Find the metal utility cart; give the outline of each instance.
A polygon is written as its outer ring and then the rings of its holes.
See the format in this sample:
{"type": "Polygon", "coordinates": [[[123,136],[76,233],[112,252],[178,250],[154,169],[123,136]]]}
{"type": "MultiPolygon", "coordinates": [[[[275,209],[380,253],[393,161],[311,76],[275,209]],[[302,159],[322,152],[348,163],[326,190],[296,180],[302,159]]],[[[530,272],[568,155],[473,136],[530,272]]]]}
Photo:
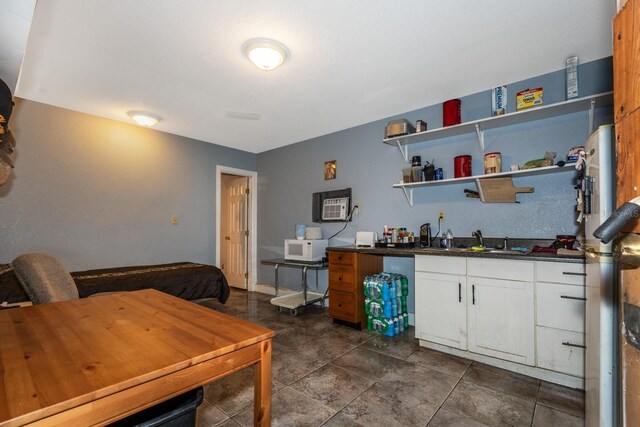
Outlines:
{"type": "Polygon", "coordinates": [[[320,301],[322,309],[324,306],[324,301],[327,297],[328,289],[323,293],[319,293],[318,282],[318,270],[323,270],[328,268],[327,262],[306,262],[285,260],[283,257],[278,259],[266,260],[261,261],[262,264],[274,266],[275,278],[275,297],[270,300],[271,304],[277,306],[279,311],[283,309],[288,309],[292,317],[298,315],[298,308],[307,306],[320,301]],[[301,291],[286,295],[279,296],[278,279],[278,272],[280,267],[298,268],[302,270],[301,291]],[[315,282],[316,286],[316,293],[308,290],[307,274],[310,269],[315,271],[316,278],[315,282]]]}

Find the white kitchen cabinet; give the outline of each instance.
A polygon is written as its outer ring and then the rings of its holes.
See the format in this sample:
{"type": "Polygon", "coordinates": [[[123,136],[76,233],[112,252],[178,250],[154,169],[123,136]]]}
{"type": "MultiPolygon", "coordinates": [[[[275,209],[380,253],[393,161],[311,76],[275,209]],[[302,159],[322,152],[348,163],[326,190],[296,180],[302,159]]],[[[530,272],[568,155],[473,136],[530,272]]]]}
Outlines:
{"type": "Polygon", "coordinates": [[[536,367],[584,378],[585,358],[585,310],[586,306],[585,265],[577,263],[562,263],[536,262],[536,367]]]}
{"type": "Polygon", "coordinates": [[[537,366],[541,368],[563,373],[582,378],[584,377],[585,357],[585,338],[584,333],[563,330],[538,326],[536,327],[537,349],[537,366]]]}
{"type": "Polygon", "coordinates": [[[534,284],[529,282],[469,276],[467,280],[468,336],[468,349],[473,352],[528,365],[533,366],[535,362],[534,335],[534,284]]]}
{"type": "Polygon", "coordinates": [[[421,256],[415,256],[415,331],[421,345],[494,365],[573,387],[584,387],[584,297],[584,264],[567,262],[548,262],[477,257],[445,256],[421,256]]]}
{"type": "Polygon", "coordinates": [[[429,341],[464,350],[467,348],[466,276],[466,258],[462,257],[436,256],[415,256],[415,303],[416,307],[415,322],[416,338],[429,341]]]}
{"type": "Polygon", "coordinates": [[[431,273],[416,271],[415,278],[415,302],[416,306],[415,323],[416,338],[433,342],[464,350],[467,348],[466,277],[458,275],[431,273]]]}

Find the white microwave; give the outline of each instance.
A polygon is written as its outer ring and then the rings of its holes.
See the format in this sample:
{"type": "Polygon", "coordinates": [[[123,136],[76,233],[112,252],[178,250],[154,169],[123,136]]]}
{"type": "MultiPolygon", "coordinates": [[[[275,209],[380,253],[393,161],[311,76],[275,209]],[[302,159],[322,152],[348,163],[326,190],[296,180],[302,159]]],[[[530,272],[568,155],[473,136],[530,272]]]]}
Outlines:
{"type": "Polygon", "coordinates": [[[285,239],[284,256],[285,260],[312,262],[321,261],[325,255],[326,249],[328,245],[328,239],[285,239]]]}

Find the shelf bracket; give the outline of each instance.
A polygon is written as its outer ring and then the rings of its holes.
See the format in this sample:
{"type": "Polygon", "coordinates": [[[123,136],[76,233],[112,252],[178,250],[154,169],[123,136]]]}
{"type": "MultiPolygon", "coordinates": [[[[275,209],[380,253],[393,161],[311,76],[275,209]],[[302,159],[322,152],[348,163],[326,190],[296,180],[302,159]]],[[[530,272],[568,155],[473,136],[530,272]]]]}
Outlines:
{"type": "Polygon", "coordinates": [[[485,149],[484,144],[484,130],[480,129],[480,127],[479,123],[475,123],[475,129],[480,149],[483,153],[485,149]]]}
{"type": "Polygon", "coordinates": [[[397,140],[397,145],[402,155],[405,162],[407,162],[409,161],[408,156],[408,149],[407,145],[404,145],[404,148],[403,146],[399,140],[397,140]]]}
{"type": "Polygon", "coordinates": [[[594,130],[594,122],[595,118],[594,117],[594,113],[596,101],[595,99],[592,99],[590,103],[589,116],[589,136],[594,130]]]}
{"type": "Polygon", "coordinates": [[[413,207],[413,188],[409,188],[407,191],[407,188],[403,187],[402,188],[403,192],[407,200],[408,204],[412,207],[413,207]]]}

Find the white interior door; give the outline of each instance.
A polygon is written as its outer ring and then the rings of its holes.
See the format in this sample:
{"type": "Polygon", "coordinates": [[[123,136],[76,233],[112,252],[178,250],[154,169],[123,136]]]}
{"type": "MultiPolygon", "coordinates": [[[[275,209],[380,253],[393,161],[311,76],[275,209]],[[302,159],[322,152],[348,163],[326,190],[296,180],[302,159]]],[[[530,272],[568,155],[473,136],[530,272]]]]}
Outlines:
{"type": "Polygon", "coordinates": [[[220,267],[225,275],[230,286],[247,289],[248,277],[248,193],[247,193],[249,177],[221,174],[221,189],[220,246],[221,250],[220,257],[220,267]]]}

